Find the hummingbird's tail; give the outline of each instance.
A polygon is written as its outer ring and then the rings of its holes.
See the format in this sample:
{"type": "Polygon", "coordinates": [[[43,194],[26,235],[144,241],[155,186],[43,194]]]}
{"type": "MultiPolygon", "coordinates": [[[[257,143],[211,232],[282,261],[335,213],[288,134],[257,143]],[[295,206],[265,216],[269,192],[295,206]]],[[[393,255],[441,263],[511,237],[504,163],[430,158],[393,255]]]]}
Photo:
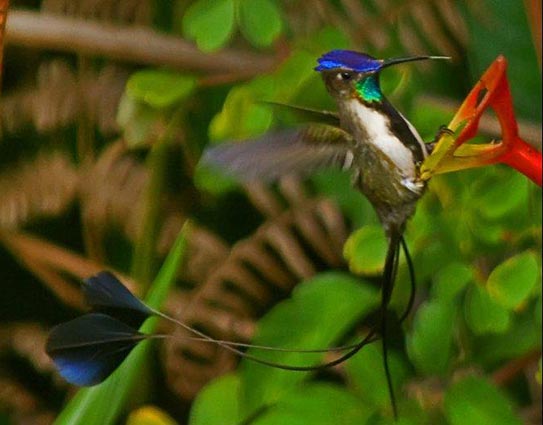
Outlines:
{"type": "MultiPolygon", "coordinates": [[[[391,373],[388,360],[387,313],[387,308],[389,304],[393,288],[398,266],[400,245],[402,246],[406,255],[411,274],[412,267],[406,244],[400,232],[391,232],[383,273],[381,304],[381,325],[380,329],[382,345],[383,364],[394,418],[397,419],[398,413],[391,373]]],[[[414,300],[414,292],[412,289],[410,299],[406,311],[402,316],[401,321],[408,315],[414,300]]],[[[412,278],[412,286],[415,284],[412,278]]]]}

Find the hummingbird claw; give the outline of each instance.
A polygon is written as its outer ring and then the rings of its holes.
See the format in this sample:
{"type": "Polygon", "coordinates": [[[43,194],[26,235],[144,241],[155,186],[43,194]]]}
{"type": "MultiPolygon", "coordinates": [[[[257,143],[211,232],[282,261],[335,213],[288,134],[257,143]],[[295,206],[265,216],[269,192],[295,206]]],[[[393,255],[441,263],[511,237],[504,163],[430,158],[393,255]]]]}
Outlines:
{"type": "Polygon", "coordinates": [[[445,125],[441,125],[439,128],[437,133],[432,141],[427,146],[430,154],[435,145],[444,134],[450,135],[454,135],[454,131],[449,128],[445,125]]]}

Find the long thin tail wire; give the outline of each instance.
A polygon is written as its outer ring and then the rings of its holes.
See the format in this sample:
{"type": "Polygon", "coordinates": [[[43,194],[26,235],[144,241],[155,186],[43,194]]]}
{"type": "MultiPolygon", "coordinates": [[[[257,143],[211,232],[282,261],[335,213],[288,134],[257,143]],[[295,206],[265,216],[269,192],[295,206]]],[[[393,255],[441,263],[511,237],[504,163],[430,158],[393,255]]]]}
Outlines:
{"type": "MultiPolygon", "coordinates": [[[[376,329],[372,329],[359,343],[325,349],[315,349],[297,350],[282,348],[231,342],[227,341],[217,340],[181,322],[158,311],[153,310],[155,314],[180,326],[190,332],[199,336],[205,342],[215,343],[225,349],[237,355],[267,366],[273,367],[286,370],[299,371],[306,371],[319,370],[332,367],[345,361],[353,356],[366,345],[377,340],[376,329]],[[282,364],[264,360],[233,347],[252,348],[264,350],[284,352],[317,353],[350,350],[335,360],[318,365],[312,366],[295,366],[282,364]]],[[[384,287],[383,300],[381,308],[385,310],[381,312],[381,316],[386,319],[386,308],[390,299],[390,294],[397,268],[399,256],[398,247],[398,242],[394,242],[396,246],[392,249],[395,251],[392,273],[385,268],[384,277],[384,287]]],[[[413,265],[405,239],[401,236],[400,241],[405,254],[409,270],[411,285],[411,290],[410,297],[406,310],[399,320],[403,322],[409,313],[414,302],[416,285],[413,265]]],[[[391,388],[390,377],[387,372],[387,381],[390,389],[391,388]]],[[[391,400],[394,398],[393,391],[391,391],[391,400]]],[[[388,369],[388,361],[386,364],[385,369],[388,369]]],[[[389,247],[388,259],[390,253],[391,247],[389,247]]]]}
{"type": "Polygon", "coordinates": [[[389,303],[393,288],[399,253],[399,249],[401,238],[401,234],[391,234],[384,267],[381,306],[381,329],[380,329],[382,345],[383,365],[384,367],[386,380],[394,418],[396,420],[398,416],[397,407],[388,358],[387,317],[387,308],[389,303]]]}

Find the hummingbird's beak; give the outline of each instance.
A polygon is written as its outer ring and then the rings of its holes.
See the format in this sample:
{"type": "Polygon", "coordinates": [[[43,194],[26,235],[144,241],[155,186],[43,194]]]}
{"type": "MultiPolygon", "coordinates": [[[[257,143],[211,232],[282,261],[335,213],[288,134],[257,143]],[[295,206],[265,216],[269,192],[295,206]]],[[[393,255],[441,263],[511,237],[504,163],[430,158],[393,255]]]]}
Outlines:
{"type": "Polygon", "coordinates": [[[451,58],[452,57],[444,56],[412,56],[414,57],[398,58],[393,58],[384,60],[381,68],[384,68],[389,66],[407,62],[417,61],[424,60],[450,60],[451,58]]]}

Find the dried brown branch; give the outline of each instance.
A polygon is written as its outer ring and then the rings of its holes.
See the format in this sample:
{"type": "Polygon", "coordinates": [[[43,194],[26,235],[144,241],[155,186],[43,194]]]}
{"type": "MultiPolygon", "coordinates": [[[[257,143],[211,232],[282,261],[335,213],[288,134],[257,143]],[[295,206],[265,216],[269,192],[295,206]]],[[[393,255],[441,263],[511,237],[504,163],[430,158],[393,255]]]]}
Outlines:
{"type": "MultiPolygon", "coordinates": [[[[79,254],[39,238],[19,233],[0,232],[0,242],[21,262],[32,272],[45,283],[50,290],[66,304],[76,308],[83,308],[83,301],[79,286],[77,282],[109,267],[103,264],[97,263],[79,254]]],[[[118,272],[114,272],[134,293],[138,293],[137,287],[131,279],[118,272]]]]}
{"type": "Polygon", "coordinates": [[[277,65],[277,58],[241,51],[223,49],[219,52],[209,54],[201,52],[192,44],[180,38],[161,34],[148,28],[132,26],[121,27],[108,24],[91,22],[83,20],[20,10],[12,10],[6,29],[6,43],[33,48],[45,49],[82,54],[88,56],[99,56],[131,63],[171,67],[176,69],[212,73],[242,73],[246,75],[256,75],[270,71],[277,65]]]}
{"type": "Polygon", "coordinates": [[[76,17],[96,21],[128,24],[151,25],[153,17],[153,8],[152,1],[148,0],[124,0],[120,1],[110,0],[80,0],[76,1],[70,0],[43,0],[41,4],[41,10],[50,13],[60,15],[76,17]]]}
{"type": "Polygon", "coordinates": [[[508,362],[499,369],[493,372],[492,377],[493,382],[498,386],[504,386],[521,373],[529,366],[533,364],[537,364],[537,362],[541,356],[541,350],[533,350],[520,357],[515,358],[508,362]]]}
{"type": "MultiPolygon", "coordinates": [[[[217,339],[246,342],[252,334],[255,320],[280,298],[286,296],[298,282],[311,276],[321,269],[343,267],[342,248],[348,232],[344,217],[335,204],[325,199],[316,200],[308,199],[305,194],[294,201],[293,195],[301,190],[301,186],[292,181],[280,184],[282,197],[294,202],[276,216],[272,216],[251,236],[235,244],[228,255],[193,292],[190,303],[177,312],[177,318],[182,321],[205,331],[217,339]]],[[[165,361],[169,384],[178,395],[186,399],[192,398],[202,386],[212,378],[232,368],[236,362],[236,358],[213,345],[188,341],[182,337],[188,335],[183,329],[176,329],[173,338],[166,344],[165,361]]]]}
{"type": "Polygon", "coordinates": [[[1,88],[2,79],[3,71],[3,58],[5,33],[5,29],[9,4],[9,0],[0,0],[0,90],[1,88]]]}

